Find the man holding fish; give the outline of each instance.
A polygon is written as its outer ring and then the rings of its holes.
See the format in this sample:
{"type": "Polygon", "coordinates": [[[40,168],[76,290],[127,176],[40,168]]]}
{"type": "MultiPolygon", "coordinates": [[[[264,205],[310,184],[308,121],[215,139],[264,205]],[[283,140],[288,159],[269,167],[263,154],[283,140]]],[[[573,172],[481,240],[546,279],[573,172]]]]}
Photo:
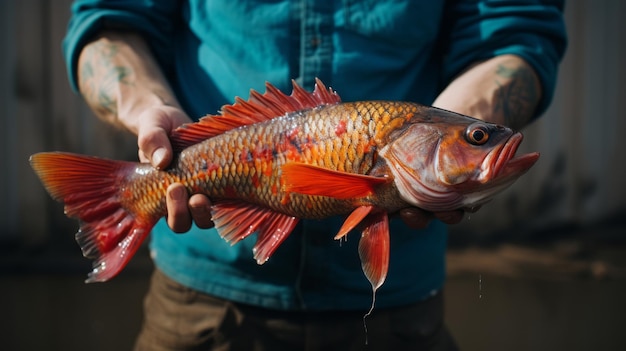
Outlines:
{"type": "MultiPolygon", "coordinates": [[[[80,1],[75,1],[64,46],[70,82],[99,117],[137,135],[140,160],[166,172],[193,161],[195,166],[158,180],[165,186],[160,210],[144,218],[146,225],[128,224],[132,236],[153,227],[150,246],[156,268],[146,301],[144,326],[136,345],[137,350],[274,350],[295,349],[453,350],[457,348],[443,324],[442,290],[445,278],[446,225],[460,222],[465,210],[478,207],[532,166],[538,155],[513,156],[522,136],[510,129],[520,129],[546,110],[553,93],[558,65],[566,46],[561,1],[243,1],[80,1]],[[247,175],[244,181],[205,191],[193,173],[200,168],[208,178],[247,175]],[[205,138],[211,157],[191,156],[205,138]],[[176,128],[221,109],[221,113],[180,129],[176,128]],[[397,104],[390,101],[410,101],[442,108],[397,104]],[[276,139],[261,143],[268,131],[278,130],[276,139]],[[444,110],[479,118],[473,120],[444,110]]],[[[141,240],[102,231],[96,223],[84,225],[77,236],[85,253],[98,259],[89,280],[103,281],[118,273],[141,240]]],[[[79,218],[86,219],[84,204],[73,206],[62,190],[51,190],[79,218]]],[[[44,157],[34,156],[33,163],[44,179],[49,172],[44,157]]],[[[134,183],[122,186],[130,192],[134,183]]]]}

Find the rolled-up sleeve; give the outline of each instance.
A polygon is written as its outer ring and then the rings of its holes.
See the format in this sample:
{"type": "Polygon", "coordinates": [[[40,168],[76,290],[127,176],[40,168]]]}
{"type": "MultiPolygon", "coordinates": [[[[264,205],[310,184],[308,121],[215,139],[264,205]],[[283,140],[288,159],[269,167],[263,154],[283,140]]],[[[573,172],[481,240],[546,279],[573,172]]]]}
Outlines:
{"type": "Polygon", "coordinates": [[[450,1],[445,24],[449,46],[445,49],[443,77],[445,82],[449,82],[471,63],[504,54],[513,54],[522,58],[532,66],[538,75],[542,86],[542,97],[536,112],[536,117],[544,112],[552,99],[556,81],[558,65],[564,54],[567,43],[566,32],[563,15],[563,1],[558,0],[530,1],[492,0],[477,1],[473,0],[450,1]]]}
{"type": "Polygon", "coordinates": [[[163,64],[167,64],[168,54],[172,49],[172,38],[177,20],[179,21],[179,1],[136,1],[76,0],[71,7],[72,14],[68,27],[66,35],[62,43],[62,48],[65,59],[70,84],[74,90],[78,91],[77,77],[76,70],[80,53],[83,47],[100,31],[104,29],[120,29],[138,32],[145,36],[159,61],[163,64]]]}

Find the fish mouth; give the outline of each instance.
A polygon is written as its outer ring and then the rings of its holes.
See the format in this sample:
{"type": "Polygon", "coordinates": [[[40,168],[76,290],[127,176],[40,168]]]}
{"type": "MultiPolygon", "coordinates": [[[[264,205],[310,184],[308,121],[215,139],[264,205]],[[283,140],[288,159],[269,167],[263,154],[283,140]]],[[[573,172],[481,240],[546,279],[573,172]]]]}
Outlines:
{"type": "Polygon", "coordinates": [[[516,155],[518,149],[523,139],[523,135],[520,133],[515,133],[506,141],[502,147],[493,151],[485,161],[489,166],[485,168],[491,173],[489,178],[493,180],[497,179],[503,181],[520,176],[530,169],[536,162],[540,155],[538,152],[534,152],[521,155],[516,155]]]}
{"type": "Polygon", "coordinates": [[[477,183],[473,182],[470,190],[465,190],[464,209],[473,209],[487,202],[497,193],[503,190],[515,182],[519,177],[525,173],[535,164],[539,157],[539,153],[535,152],[521,155],[515,155],[523,139],[522,133],[514,133],[503,145],[491,151],[483,161],[483,170],[477,180],[477,183]]]}

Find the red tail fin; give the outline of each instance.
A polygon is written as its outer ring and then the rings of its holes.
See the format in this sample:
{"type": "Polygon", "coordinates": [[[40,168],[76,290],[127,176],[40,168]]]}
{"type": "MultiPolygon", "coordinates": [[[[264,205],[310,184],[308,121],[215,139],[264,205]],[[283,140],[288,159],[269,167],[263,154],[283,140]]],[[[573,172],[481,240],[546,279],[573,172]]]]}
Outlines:
{"type": "Polygon", "coordinates": [[[92,271],[86,282],[96,282],[105,281],[115,276],[129,261],[149,233],[157,219],[130,212],[121,206],[120,183],[137,167],[136,163],[109,160],[75,154],[51,152],[32,155],[30,159],[31,165],[52,197],[56,200],[64,203],[66,216],[81,220],[80,229],[76,235],[76,239],[86,257],[95,259],[92,271]]]}

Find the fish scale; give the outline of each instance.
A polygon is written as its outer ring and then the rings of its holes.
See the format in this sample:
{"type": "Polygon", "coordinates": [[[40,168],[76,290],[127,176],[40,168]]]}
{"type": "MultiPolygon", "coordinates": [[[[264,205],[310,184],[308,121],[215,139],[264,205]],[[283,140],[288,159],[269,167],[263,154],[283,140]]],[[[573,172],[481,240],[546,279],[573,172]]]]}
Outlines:
{"type": "MultiPolygon", "coordinates": [[[[203,193],[214,199],[234,197],[269,207],[300,218],[323,218],[332,213],[344,213],[352,209],[354,200],[339,200],[328,197],[289,194],[281,183],[281,166],[289,162],[299,162],[344,172],[366,174],[373,166],[375,148],[370,146],[374,137],[381,138],[382,123],[387,123],[394,118],[403,118],[407,111],[416,112],[419,106],[411,103],[386,103],[373,101],[324,106],[301,113],[295,113],[265,122],[239,128],[214,137],[188,148],[182,153],[168,173],[166,184],[177,181],[186,186],[190,193],[203,193]],[[200,172],[203,162],[212,166],[206,173],[200,172]],[[240,156],[247,153],[259,156],[245,160],[240,156]],[[345,124],[345,130],[337,131],[338,124],[345,124]],[[296,135],[289,133],[298,128],[296,135]]],[[[134,196],[131,202],[159,202],[145,207],[160,208],[159,212],[164,211],[163,195],[167,187],[160,187],[161,195],[156,192],[141,196],[134,196]]],[[[154,179],[143,179],[147,183],[154,183],[154,179]]]]}

